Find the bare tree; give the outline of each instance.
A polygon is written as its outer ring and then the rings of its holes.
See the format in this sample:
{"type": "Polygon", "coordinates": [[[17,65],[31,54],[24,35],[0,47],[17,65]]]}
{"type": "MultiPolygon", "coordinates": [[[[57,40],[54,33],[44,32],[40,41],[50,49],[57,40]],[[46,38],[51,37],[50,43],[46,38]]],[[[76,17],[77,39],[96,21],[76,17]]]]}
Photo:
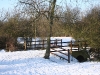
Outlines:
{"type": "Polygon", "coordinates": [[[54,11],[56,3],[56,0],[49,1],[45,0],[19,0],[20,3],[24,5],[24,9],[25,9],[27,13],[28,11],[28,16],[30,13],[33,18],[34,16],[33,22],[40,18],[42,14],[43,15],[50,21],[49,28],[50,26],[50,29],[48,34],[49,34],[48,38],[48,42],[47,40],[48,44],[47,48],[44,58],[47,58],[48,60],[50,53],[50,40],[52,29],[54,15],[54,11]],[[50,7],[49,5],[50,3],[50,7]],[[49,6],[49,7],[48,8],[48,6],[49,6]],[[47,11],[47,9],[48,9],[48,10],[47,11]]]}
{"type": "Polygon", "coordinates": [[[35,38],[36,36],[36,23],[41,17],[41,15],[44,15],[46,11],[45,10],[47,6],[46,1],[44,0],[19,0],[19,2],[21,5],[23,9],[22,8],[23,11],[22,12],[26,13],[26,17],[27,15],[29,19],[30,16],[31,20],[32,27],[35,27],[34,31],[35,33],[35,38]]]}
{"type": "Polygon", "coordinates": [[[48,9],[47,11],[48,7],[48,1],[44,0],[19,0],[20,5],[22,6],[22,10],[24,11],[21,11],[27,14],[25,15],[29,17],[27,18],[32,18],[30,20],[32,28],[31,26],[31,28],[34,34],[33,36],[36,38],[37,34],[37,29],[39,20],[40,20],[43,15],[47,18],[48,18],[48,9]]]}

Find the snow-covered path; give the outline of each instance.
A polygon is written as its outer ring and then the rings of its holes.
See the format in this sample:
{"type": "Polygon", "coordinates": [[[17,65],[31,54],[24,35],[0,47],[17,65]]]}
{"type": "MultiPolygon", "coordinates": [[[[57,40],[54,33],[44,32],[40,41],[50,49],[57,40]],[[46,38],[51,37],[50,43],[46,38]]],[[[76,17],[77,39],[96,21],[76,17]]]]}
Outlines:
{"type": "Polygon", "coordinates": [[[23,51],[19,52],[21,51],[13,52],[0,52],[0,75],[100,75],[100,62],[88,62],[80,63],[75,60],[73,61],[70,62],[72,63],[68,63],[68,62],[64,60],[60,60],[60,59],[52,55],[50,56],[50,60],[46,59],[43,58],[43,57],[45,53],[45,51],[43,50],[39,50],[41,51],[35,50],[36,51],[29,50],[31,51],[23,51]]]}

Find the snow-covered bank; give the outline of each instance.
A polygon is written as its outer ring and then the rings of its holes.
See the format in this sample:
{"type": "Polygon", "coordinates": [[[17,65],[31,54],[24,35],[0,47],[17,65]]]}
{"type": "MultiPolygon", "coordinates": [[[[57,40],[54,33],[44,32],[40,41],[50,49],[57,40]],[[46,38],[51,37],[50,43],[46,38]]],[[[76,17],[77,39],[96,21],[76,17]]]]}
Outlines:
{"type": "Polygon", "coordinates": [[[0,52],[0,75],[100,75],[100,62],[88,62],[80,63],[75,60],[73,61],[70,62],[72,63],[68,63],[68,62],[64,60],[60,60],[60,59],[52,55],[51,54],[49,61],[48,59],[44,59],[43,57],[45,53],[45,50],[39,50],[41,51],[36,50],[32,51],[32,50],[28,51],[24,51],[10,52],[0,52]]]}

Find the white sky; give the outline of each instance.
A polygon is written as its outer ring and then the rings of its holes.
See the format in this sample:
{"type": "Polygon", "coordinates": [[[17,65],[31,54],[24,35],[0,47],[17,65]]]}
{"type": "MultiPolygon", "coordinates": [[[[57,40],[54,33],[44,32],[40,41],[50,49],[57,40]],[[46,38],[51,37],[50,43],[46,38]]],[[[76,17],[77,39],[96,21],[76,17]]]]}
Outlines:
{"type": "MultiPolygon", "coordinates": [[[[85,11],[86,13],[86,10],[92,9],[90,8],[98,4],[99,5],[100,4],[100,0],[57,0],[57,5],[61,5],[62,6],[67,5],[73,7],[74,7],[78,6],[81,11],[84,12],[85,11]]],[[[11,12],[14,8],[15,5],[16,7],[17,3],[18,0],[0,0],[0,14],[4,14],[6,10],[7,11],[11,12]]]]}
{"type": "Polygon", "coordinates": [[[17,0],[0,0],[0,11],[2,9],[6,10],[11,9],[13,9],[16,4],[17,0]]]}
{"type": "Polygon", "coordinates": [[[72,6],[73,7],[77,7],[78,6],[82,11],[87,10],[92,7],[100,4],[100,0],[57,0],[59,5],[59,2],[62,6],[65,5],[72,6]]]}
{"type": "MultiPolygon", "coordinates": [[[[57,4],[63,5],[67,4],[68,5],[77,6],[82,7],[80,8],[84,10],[87,9],[92,6],[95,6],[96,4],[100,4],[100,0],[57,0],[57,4]],[[83,3],[83,1],[84,1],[84,2],[83,3]]],[[[13,9],[16,4],[18,0],[0,0],[0,11],[1,9],[8,10],[9,9],[13,9]]]]}

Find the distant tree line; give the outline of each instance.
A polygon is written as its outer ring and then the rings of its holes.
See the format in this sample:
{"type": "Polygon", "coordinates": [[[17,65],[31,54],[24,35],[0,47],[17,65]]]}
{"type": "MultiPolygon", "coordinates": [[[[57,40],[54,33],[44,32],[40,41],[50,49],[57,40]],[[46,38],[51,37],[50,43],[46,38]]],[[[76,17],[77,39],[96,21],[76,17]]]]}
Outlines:
{"type": "MultiPolygon", "coordinates": [[[[4,17],[0,16],[4,19],[0,19],[0,36],[3,36],[9,38],[14,38],[16,39],[18,37],[47,37],[50,31],[49,28],[49,19],[50,14],[49,9],[49,4],[45,2],[46,3],[39,1],[31,3],[33,1],[30,1],[30,4],[27,5],[28,1],[25,2],[26,6],[24,5],[18,4],[23,8],[19,9],[13,9],[15,10],[11,13],[12,12],[8,12],[4,15],[7,15],[4,17]]],[[[67,5],[65,9],[62,13],[62,8],[64,8],[60,6],[56,6],[54,13],[54,17],[53,21],[52,32],[51,31],[52,36],[71,36],[77,40],[86,40],[91,47],[100,48],[100,9],[99,11],[100,7],[98,6],[94,7],[89,10],[85,16],[80,16],[81,12],[79,8],[78,7],[72,8],[68,6],[67,5]]],[[[23,0],[19,0],[19,3],[23,3],[23,0]]],[[[36,0],[32,0],[34,1],[36,0]]]]}

